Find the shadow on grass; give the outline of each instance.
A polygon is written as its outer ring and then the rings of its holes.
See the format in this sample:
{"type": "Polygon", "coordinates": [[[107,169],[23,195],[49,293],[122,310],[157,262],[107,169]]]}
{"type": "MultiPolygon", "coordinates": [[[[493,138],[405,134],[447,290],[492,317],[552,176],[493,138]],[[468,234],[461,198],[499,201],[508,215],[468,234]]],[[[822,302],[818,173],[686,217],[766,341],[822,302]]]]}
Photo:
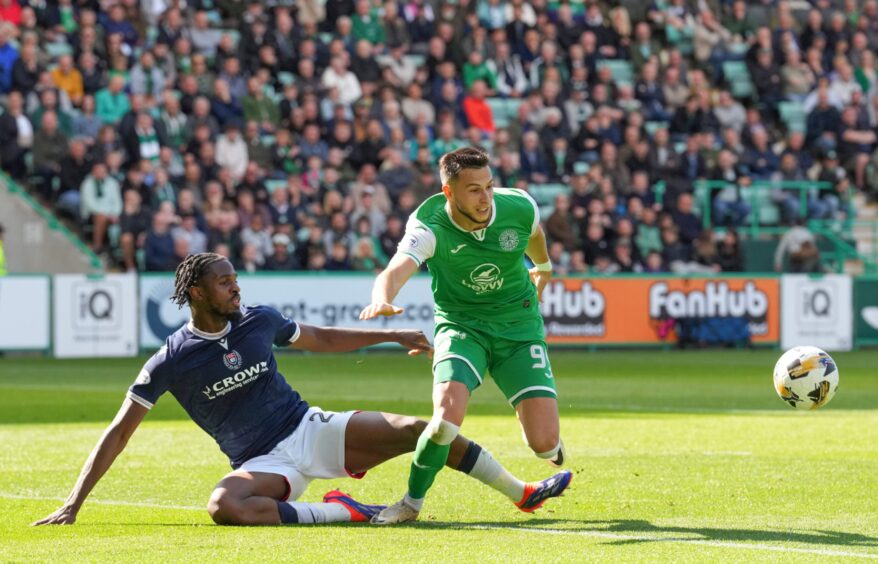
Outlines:
{"type": "Polygon", "coordinates": [[[424,521],[403,525],[410,528],[470,530],[508,530],[516,532],[531,530],[535,532],[546,531],[552,534],[567,534],[599,537],[603,535],[614,544],[635,544],[673,541],[761,543],[796,543],[815,546],[878,547],[878,537],[855,533],[828,530],[800,531],[785,531],[765,529],[663,526],[644,520],[581,521],[565,519],[535,519],[524,523],[494,522],[443,522],[424,521]]]}

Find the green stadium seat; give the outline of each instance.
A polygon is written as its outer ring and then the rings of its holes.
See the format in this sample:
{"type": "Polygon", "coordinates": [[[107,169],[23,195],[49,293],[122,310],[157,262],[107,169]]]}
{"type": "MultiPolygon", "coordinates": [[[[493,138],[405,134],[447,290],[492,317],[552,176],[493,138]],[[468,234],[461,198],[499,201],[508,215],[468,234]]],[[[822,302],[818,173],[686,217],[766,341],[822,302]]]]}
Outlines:
{"type": "Polygon", "coordinates": [[[754,90],[749,71],[745,63],[741,61],[725,61],[723,64],[723,73],[726,81],[730,86],[732,95],[736,98],[747,98],[752,97],[754,90]]]}
{"type": "Polygon", "coordinates": [[[231,37],[234,44],[236,47],[239,43],[241,34],[239,30],[233,29],[223,29],[222,32],[223,35],[228,35],[231,37]]]}
{"type": "Polygon", "coordinates": [[[73,55],[73,49],[67,42],[54,42],[45,44],[44,48],[46,53],[50,58],[55,59],[64,55],[73,55]]]}
{"type": "Polygon", "coordinates": [[[509,122],[509,118],[507,114],[507,100],[503,98],[487,98],[486,101],[491,109],[495,127],[506,127],[509,122]]]}
{"type": "Polygon", "coordinates": [[[647,121],[644,125],[646,132],[650,138],[654,137],[656,131],[660,129],[669,127],[667,123],[662,121],[647,121]]]}
{"type": "Polygon", "coordinates": [[[634,73],[630,62],[626,60],[616,59],[605,59],[597,62],[597,66],[599,70],[606,67],[610,69],[614,82],[619,83],[623,83],[634,84],[634,73]]]}
{"type": "Polygon", "coordinates": [[[806,131],[807,114],[804,109],[802,104],[798,102],[787,101],[779,103],[779,113],[782,120],[790,131],[806,131]]]}
{"type": "Polygon", "coordinates": [[[530,184],[528,191],[529,193],[540,207],[546,206],[553,210],[554,207],[554,200],[557,195],[563,193],[570,193],[569,187],[564,184],[554,183],[552,184],[530,184]]]}
{"type": "Polygon", "coordinates": [[[279,189],[285,189],[287,183],[285,180],[277,179],[269,179],[265,181],[265,186],[269,193],[273,193],[275,191],[279,189]]]}
{"type": "Polygon", "coordinates": [[[295,83],[295,77],[293,73],[285,71],[277,72],[277,78],[280,83],[285,86],[295,83]]]}
{"type": "Polygon", "coordinates": [[[412,63],[416,67],[421,67],[425,64],[426,58],[423,54],[407,54],[403,58],[407,61],[412,63]]]}

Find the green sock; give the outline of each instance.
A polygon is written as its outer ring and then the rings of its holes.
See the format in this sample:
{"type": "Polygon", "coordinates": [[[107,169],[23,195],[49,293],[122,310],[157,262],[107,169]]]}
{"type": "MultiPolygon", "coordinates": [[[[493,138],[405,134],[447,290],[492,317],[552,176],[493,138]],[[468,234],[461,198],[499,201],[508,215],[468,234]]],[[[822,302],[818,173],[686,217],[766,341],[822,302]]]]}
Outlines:
{"type": "Polygon", "coordinates": [[[419,438],[411,467],[408,486],[408,496],[413,499],[423,499],[434,481],[436,475],[444,466],[450,451],[450,444],[444,445],[438,444],[431,439],[428,433],[424,431],[419,438]]]}

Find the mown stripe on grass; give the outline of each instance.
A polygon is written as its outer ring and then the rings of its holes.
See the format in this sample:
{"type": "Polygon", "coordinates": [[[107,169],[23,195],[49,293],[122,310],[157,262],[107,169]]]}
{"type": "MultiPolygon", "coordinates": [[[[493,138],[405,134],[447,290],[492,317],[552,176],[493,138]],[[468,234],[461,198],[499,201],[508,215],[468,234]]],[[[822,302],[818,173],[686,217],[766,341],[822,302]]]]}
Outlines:
{"type": "MultiPolygon", "coordinates": [[[[684,538],[666,537],[651,535],[636,535],[590,530],[570,530],[513,526],[466,524],[461,523],[456,525],[458,530],[491,530],[550,535],[567,535],[623,541],[633,541],[687,544],[720,548],[751,550],[814,555],[821,556],[878,559],[878,554],[831,549],[786,547],[764,544],[684,538]]],[[[176,505],[147,502],[91,499],[87,503],[106,505],[139,507],[175,510],[191,510],[204,511],[205,507],[176,505]]],[[[16,494],[0,492],[0,498],[40,501],[64,501],[66,498],[16,494]]],[[[429,528],[441,525],[423,522],[419,526],[429,528]]]]}

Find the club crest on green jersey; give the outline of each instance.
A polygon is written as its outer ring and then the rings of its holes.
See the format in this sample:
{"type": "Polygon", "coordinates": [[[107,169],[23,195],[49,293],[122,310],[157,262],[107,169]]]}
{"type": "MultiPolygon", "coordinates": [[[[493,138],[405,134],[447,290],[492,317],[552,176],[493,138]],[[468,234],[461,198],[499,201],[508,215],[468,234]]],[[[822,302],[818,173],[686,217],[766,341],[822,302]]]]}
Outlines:
{"type": "Polygon", "coordinates": [[[500,246],[503,251],[513,251],[517,248],[519,240],[517,232],[513,229],[507,229],[502,231],[499,237],[500,246]]]}
{"type": "Polygon", "coordinates": [[[470,274],[470,280],[462,280],[462,284],[473,290],[479,295],[498,290],[503,286],[504,279],[501,275],[501,271],[499,267],[490,263],[485,263],[475,268],[470,274]]]}

